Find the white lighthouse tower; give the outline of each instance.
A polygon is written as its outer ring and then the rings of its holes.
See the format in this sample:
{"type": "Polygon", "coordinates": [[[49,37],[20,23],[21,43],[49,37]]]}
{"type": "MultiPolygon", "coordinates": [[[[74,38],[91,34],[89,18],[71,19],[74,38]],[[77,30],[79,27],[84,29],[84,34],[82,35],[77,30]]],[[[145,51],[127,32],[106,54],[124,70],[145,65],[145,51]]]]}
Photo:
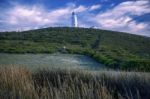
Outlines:
{"type": "Polygon", "coordinates": [[[72,15],[72,27],[78,27],[78,25],[77,16],[75,12],[73,10],[72,15]]]}

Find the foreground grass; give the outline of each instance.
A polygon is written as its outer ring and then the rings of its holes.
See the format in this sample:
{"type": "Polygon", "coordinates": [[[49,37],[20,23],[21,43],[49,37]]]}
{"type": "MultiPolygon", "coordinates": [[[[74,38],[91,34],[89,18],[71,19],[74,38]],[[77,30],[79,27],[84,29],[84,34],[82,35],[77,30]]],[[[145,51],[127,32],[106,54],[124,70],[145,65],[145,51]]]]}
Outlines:
{"type": "Polygon", "coordinates": [[[105,71],[99,72],[91,72],[72,70],[46,70],[48,69],[43,70],[39,70],[35,72],[31,72],[31,71],[25,68],[21,67],[15,67],[11,66],[13,67],[1,67],[0,70],[0,99],[150,99],[150,78],[149,73],[134,73],[105,71]]]}

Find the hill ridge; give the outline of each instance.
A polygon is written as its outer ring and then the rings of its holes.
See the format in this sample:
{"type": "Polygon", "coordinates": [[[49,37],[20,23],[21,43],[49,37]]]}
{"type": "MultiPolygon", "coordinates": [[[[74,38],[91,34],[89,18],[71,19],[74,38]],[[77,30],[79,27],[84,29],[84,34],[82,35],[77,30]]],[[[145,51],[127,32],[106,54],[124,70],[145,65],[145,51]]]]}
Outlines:
{"type": "Polygon", "coordinates": [[[103,63],[109,67],[114,68],[132,69],[143,70],[145,71],[150,70],[150,42],[150,38],[148,37],[125,33],[112,31],[95,29],[80,28],[56,27],[51,28],[46,28],[42,29],[34,30],[19,32],[10,32],[0,33],[0,52],[3,53],[53,53],[58,51],[65,45],[68,53],[72,53],[83,54],[88,55],[103,63]],[[127,65],[131,65],[132,66],[127,66],[127,65]]]}

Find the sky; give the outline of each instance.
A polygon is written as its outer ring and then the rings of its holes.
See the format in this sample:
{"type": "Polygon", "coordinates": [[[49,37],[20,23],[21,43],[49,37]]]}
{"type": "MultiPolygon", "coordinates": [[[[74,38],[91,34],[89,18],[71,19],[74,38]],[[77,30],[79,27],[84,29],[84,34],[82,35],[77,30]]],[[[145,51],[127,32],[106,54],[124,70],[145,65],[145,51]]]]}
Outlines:
{"type": "Polygon", "coordinates": [[[78,23],[79,27],[89,28],[94,26],[95,27],[101,29],[117,31],[126,32],[134,34],[148,36],[150,37],[150,0],[0,0],[0,31],[12,31],[36,29],[40,28],[51,27],[70,27],[71,25],[71,14],[74,10],[76,12],[78,19],[78,23]]]}

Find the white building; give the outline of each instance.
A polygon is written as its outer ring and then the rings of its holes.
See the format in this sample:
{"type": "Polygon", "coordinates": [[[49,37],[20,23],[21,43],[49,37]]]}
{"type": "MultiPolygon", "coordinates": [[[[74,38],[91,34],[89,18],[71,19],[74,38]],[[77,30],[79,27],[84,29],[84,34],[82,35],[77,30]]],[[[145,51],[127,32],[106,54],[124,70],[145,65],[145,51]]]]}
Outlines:
{"type": "Polygon", "coordinates": [[[75,12],[72,12],[72,27],[78,27],[78,23],[77,16],[75,12]]]}

